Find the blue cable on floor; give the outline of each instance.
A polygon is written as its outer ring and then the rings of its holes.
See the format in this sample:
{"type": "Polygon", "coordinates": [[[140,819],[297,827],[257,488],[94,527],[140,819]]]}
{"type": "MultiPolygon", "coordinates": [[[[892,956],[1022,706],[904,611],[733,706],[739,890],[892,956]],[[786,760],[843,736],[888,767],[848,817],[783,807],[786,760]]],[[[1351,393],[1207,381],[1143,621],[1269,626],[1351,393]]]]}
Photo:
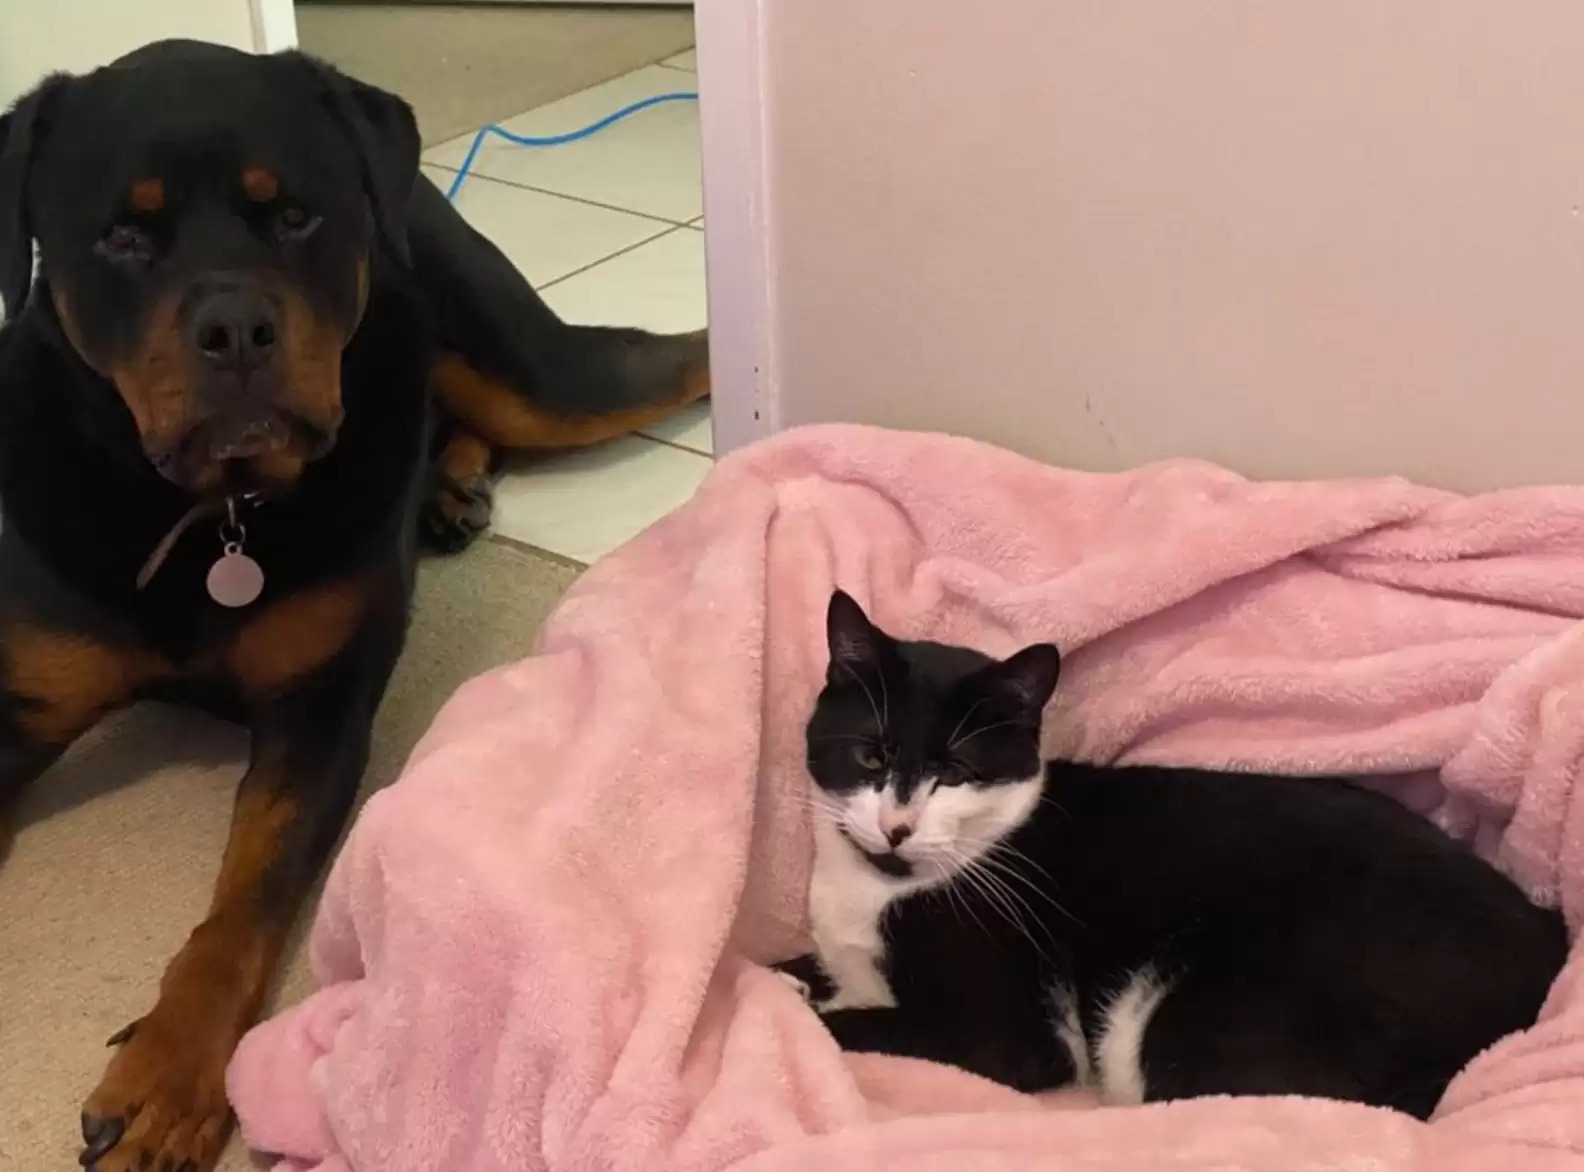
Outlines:
{"type": "Polygon", "coordinates": [[[676,92],[652,96],[633,103],[583,128],[563,134],[542,137],[518,135],[496,124],[484,125],[476,134],[453,181],[446,193],[447,201],[454,200],[473,165],[477,154],[486,138],[493,135],[519,146],[546,147],[562,145],[586,138],[635,113],[660,104],[678,101],[697,101],[697,92],[676,92]]]}

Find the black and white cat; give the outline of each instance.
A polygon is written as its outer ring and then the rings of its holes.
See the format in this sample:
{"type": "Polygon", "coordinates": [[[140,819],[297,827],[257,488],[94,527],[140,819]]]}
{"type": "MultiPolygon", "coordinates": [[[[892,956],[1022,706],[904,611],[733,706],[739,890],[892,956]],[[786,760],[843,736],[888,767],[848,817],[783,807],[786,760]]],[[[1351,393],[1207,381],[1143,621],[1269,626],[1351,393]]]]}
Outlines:
{"type": "Polygon", "coordinates": [[[873,625],[853,599],[837,591],[828,608],[829,673],[807,730],[807,765],[816,785],[816,857],[808,900],[817,955],[786,967],[810,983],[823,1018],[843,1048],[934,1058],[1029,1091],[1083,1082],[1116,1104],[1220,1093],[1291,1093],[1363,1101],[1427,1117],[1455,1072],[1496,1039],[1532,1023],[1566,956],[1566,935],[1559,915],[1536,907],[1499,873],[1391,799],[1337,779],[1307,779],[1146,767],[1101,767],[1039,758],[1040,722],[1059,675],[1057,648],[1038,644],[1000,662],[966,648],[895,640],[873,625]]]}

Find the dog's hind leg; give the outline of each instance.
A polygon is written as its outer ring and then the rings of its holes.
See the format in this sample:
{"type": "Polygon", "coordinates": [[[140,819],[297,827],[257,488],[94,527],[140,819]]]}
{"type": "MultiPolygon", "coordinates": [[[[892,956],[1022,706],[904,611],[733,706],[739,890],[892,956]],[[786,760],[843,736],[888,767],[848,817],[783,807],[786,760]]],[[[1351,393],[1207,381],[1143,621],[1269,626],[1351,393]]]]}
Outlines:
{"type": "Polygon", "coordinates": [[[663,335],[637,329],[563,323],[499,249],[465,222],[428,179],[421,177],[414,189],[409,228],[413,265],[436,319],[441,348],[431,371],[431,383],[444,415],[469,437],[456,450],[446,449],[428,513],[430,539],[451,548],[463,546],[488,520],[490,481],[503,453],[584,447],[640,430],[710,393],[708,332],[663,335]]]}
{"type": "MultiPolygon", "coordinates": [[[[589,330],[568,334],[561,377],[561,394],[575,401],[568,388],[625,385],[636,404],[593,413],[548,408],[505,379],[485,373],[454,352],[442,354],[431,369],[431,385],[453,428],[435,466],[436,482],[425,512],[427,537],[442,549],[460,549],[487,526],[493,485],[503,453],[579,448],[613,439],[647,426],[709,393],[707,341],[703,334],[663,337],[628,331],[589,330]]],[[[615,393],[588,396],[616,403],[615,393]]]]}

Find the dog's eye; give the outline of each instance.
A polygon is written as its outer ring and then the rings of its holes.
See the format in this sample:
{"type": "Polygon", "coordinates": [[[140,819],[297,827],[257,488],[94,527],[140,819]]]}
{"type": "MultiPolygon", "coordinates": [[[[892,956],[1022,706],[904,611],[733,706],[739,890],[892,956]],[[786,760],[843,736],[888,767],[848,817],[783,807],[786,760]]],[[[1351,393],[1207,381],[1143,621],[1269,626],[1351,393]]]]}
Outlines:
{"type": "Polygon", "coordinates": [[[320,225],[321,217],[312,214],[300,205],[287,203],[276,212],[274,227],[277,237],[283,240],[292,241],[305,239],[320,225]]]}
{"type": "Polygon", "coordinates": [[[153,238],[147,231],[135,225],[119,224],[112,227],[101,239],[96,247],[100,255],[110,260],[120,262],[145,262],[153,258],[155,247],[153,238]]]}
{"type": "Polygon", "coordinates": [[[882,767],[883,762],[879,753],[874,747],[867,745],[857,745],[852,751],[854,761],[860,768],[870,772],[876,772],[882,767]]]}

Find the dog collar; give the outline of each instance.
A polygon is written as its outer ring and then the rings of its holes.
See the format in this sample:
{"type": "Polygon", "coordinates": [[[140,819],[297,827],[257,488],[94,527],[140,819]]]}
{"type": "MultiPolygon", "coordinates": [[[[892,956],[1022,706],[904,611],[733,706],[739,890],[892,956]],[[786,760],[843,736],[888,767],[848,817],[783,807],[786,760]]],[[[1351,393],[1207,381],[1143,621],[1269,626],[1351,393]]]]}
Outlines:
{"type": "MultiPolygon", "coordinates": [[[[211,600],[231,610],[248,606],[262,594],[265,576],[259,564],[244,551],[247,532],[239,517],[239,497],[229,496],[222,502],[200,502],[187,511],[161,540],[145,562],[136,579],[136,589],[142,591],[159,571],[182,536],[198,521],[224,512],[224,519],[217,530],[223,552],[210,568],[206,577],[206,588],[211,600]]],[[[247,493],[240,498],[242,507],[251,507],[258,502],[258,493],[247,493]]]]}

